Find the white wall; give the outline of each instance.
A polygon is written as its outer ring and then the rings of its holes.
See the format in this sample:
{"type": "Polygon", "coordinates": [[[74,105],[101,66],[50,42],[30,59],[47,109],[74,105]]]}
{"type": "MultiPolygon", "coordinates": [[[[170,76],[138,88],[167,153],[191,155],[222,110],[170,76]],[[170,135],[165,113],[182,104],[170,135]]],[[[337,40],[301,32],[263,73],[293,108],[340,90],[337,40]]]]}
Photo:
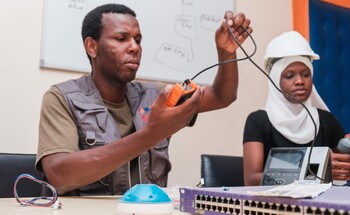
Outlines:
{"type": "MultiPolygon", "coordinates": [[[[0,112],[0,131],[1,137],[0,152],[36,153],[39,115],[42,95],[52,84],[81,76],[82,74],[65,71],[40,69],[39,65],[41,41],[41,33],[43,6],[43,0],[12,0],[1,2],[0,13],[0,94],[1,101],[0,112]]],[[[192,128],[185,128],[172,137],[170,152],[173,167],[169,180],[169,186],[180,185],[195,185],[199,181],[200,173],[200,153],[217,154],[242,155],[242,134],[246,116],[251,112],[263,106],[265,102],[267,89],[267,79],[249,61],[239,62],[240,76],[239,92],[237,101],[229,107],[225,109],[199,115],[196,126],[192,128]]],[[[291,0],[237,0],[236,5],[237,12],[242,11],[252,20],[253,34],[259,49],[253,58],[260,66],[266,45],[273,37],[281,33],[292,29],[291,16],[291,0]]],[[[243,45],[249,53],[252,49],[252,43],[248,41],[243,45]]],[[[240,51],[239,56],[243,56],[240,51]]]]}

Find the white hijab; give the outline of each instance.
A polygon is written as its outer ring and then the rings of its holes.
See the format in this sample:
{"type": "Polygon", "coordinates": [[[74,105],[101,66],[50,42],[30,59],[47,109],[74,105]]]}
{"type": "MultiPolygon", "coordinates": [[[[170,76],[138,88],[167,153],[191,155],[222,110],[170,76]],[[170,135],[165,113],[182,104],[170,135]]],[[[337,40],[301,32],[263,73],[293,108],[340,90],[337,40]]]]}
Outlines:
{"type": "MultiPolygon", "coordinates": [[[[269,81],[269,89],[267,101],[265,108],[270,121],[275,128],[285,137],[291,141],[300,144],[305,144],[313,140],[315,132],[313,123],[305,108],[299,103],[290,103],[269,81]]],[[[283,58],[274,63],[270,71],[270,76],[274,83],[279,86],[281,75],[284,69],[293,62],[301,62],[310,68],[312,76],[313,74],[313,67],[309,59],[310,58],[299,56],[292,56],[283,58]]],[[[303,103],[307,108],[311,114],[316,124],[318,133],[320,123],[317,108],[329,111],[326,105],[319,95],[313,84],[310,97],[303,103]]]]}

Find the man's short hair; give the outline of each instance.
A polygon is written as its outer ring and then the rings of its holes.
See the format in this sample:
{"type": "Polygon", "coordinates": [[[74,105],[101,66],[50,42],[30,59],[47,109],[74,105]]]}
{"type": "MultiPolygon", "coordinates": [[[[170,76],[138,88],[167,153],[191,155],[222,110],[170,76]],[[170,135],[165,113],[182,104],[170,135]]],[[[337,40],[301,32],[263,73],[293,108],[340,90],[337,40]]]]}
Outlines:
{"type": "MultiPolygon", "coordinates": [[[[85,17],[82,24],[82,29],[81,33],[83,41],[84,42],[87,37],[90,37],[95,40],[99,40],[101,35],[102,27],[103,29],[102,20],[103,14],[110,13],[124,14],[128,14],[136,18],[136,14],[133,10],[126,6],[121,4],[105,4],[100,6],[99,6],[89,12],[85,17]]],[[[88,56],[91,65],[91,59],[89,55],[88,56]]]]}

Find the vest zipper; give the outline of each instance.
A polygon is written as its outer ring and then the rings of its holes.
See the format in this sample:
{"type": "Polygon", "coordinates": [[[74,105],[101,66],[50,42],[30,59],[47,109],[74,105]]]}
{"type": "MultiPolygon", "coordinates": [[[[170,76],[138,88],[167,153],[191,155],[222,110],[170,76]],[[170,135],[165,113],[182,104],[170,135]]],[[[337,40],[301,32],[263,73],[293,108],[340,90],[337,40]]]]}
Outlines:
{"type": "MultiPolygon", "coordinates": [[[[140,160],[140,156],[137,157],[138,166],[137,171],[138,169],[138,175],[140,184],[142,183],[141,176],[141,169],[140,160]]],[[[129,187],[130,189],[132,185],[131,180],[131,165],[129,160],[128,165],[128,169],[129,183],[129,187]]]]}
{"type": "Polygon", "coordinates": [[[141,185],[142,183],[141,177],[142,179],[141,175],[141,171],[140,158],[142,156],[138,156],[138,165],[139,177],[139,181],[141,185]]]}
{"type": "Polygon", "coordinates": [[[128,161],[128,176],[129,188],[131,188],[131,172],[130,167],[131,169],[130,161],[128,161]]]}

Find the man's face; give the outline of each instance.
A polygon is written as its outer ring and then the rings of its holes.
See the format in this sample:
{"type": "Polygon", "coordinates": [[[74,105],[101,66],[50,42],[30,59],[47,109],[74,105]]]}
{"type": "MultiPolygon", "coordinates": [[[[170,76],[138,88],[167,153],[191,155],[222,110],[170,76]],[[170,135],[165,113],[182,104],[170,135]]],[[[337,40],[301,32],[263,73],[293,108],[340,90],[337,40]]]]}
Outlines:
{"type": "MultiPolygon", "coordinates": [[[[310,70],[306,65],[300,62],[295,62],[293,63],[292,63],[282,72],[280,80],[280,86],[282,91],[291,96],[297,99],[302,102],[305,102],[309,97],[311,93],[312,89],[312,84],[313,84],[311,71],[310,70]]],[[[295,103],[297,102],[289,98],[286,99],[290,101],[290,102],[295,103]]]]}
{"type": "Polygon", "coordinates": [[[94,60],[94,73],[98,73],[107,81],[112,83],[126,83],[131,81],[136,78],[136,73],[139,67],[141,58],[142,50],[141,43],[142,37],[138,22],[135,17],[125,14],[108,13],[103,15],[102,20],[103,27],[102,29],[100,38],[97,42],[96,56],[94,60]]]}

